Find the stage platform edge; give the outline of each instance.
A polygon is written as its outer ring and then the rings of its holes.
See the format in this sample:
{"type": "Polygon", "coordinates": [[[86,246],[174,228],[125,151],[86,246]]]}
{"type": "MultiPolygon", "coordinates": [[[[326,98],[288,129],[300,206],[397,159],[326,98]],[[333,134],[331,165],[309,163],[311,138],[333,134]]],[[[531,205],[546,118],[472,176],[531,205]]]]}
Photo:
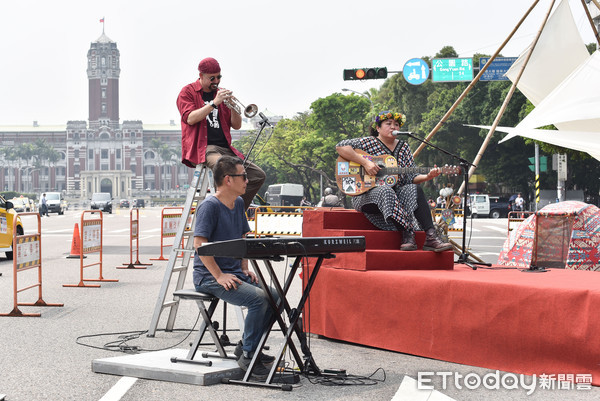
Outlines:
{"type": "Polygon", "coordinates": [[[221,383],[221,378],[239,379],[243,377],[243,372],[238,366],[236,361],[216,358],[210,358],[213,366],[206,366],[179,362],[175,363],[171,362],[171,357],[186,358],[188,350],[180,349],[165,350],[98,359],[92,360],[92,372],[100,373],[180,383],[204,386],[221,383]]]}

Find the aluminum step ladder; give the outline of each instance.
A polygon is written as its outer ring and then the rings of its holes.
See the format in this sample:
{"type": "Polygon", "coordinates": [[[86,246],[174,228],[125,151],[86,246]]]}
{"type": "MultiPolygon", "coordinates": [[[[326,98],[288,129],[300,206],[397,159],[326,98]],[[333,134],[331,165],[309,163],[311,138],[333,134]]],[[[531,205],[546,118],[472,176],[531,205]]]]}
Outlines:
{"type": "Polygon", "coordinates": [[[195,207],[205,200],[209,187],[214,194],[212,171],[206,166],[201,164],[196,166],[190,186],[187,193],[183,209],[167,264],[163,281],[147,335],[149,337],[154,337],[161,314],[165,309],[169,309],[169,313],[166,326],[166,331],[172,331],[178,309],[180,299],[172,295],[174,291],[183,290],[190,260],[193,256],[195,251],[193,247],[193,234],[195,222],[195,207]],[[174,274],[178,274],[174,290],[169,288],[174,274]],[[171,295],[171,299],[166,301],[168,295],[171,295]],[[183,243],[183,248],[179,247],[183,243]]]}

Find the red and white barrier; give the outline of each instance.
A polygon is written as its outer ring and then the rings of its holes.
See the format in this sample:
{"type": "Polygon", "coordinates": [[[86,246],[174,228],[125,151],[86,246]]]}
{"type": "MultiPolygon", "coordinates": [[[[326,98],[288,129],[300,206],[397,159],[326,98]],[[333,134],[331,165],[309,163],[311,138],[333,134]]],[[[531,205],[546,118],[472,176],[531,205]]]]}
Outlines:
{"type": "Polygon", "coordinates": [[[13,293],[14,299],[14,307],[12,311],[6,314],[0,314],[0,316],[15,316],[40,317],[41,313],[24,313],[19,310],[18,306],[56,306],[61,307],[65,305],[61,303],[46,303],[42,297],[42,263],[41,240],[41,223],[40,214],[35,212],[17,214],[13,221],[13,275],[14,289],[13,293]],[[37,222],[38,228],[37,233],[25,235],[17,235],[17,222],[21,220],[25,216],[37,216],[37,222]],[[38,279],[36,283],[22,288],[18,288],[17,278],[19,273],[34,268],[38,268],[38,279]],[[38,300],[34,303],[18,303],[18,293],[36,287],[38,288],[38,300]]]}
{"type": "Polygon", "coordinates": [[[157,258],[150,258],[150,260],[161,260],[165,261],[169,259],[163,256],[163,248],[171,247],[175,244],[165,244],[165,239],[168,238],[175,237],[181,218],[183,211],[183,207],[164,207],[161,212],[161,235],[160,256],[157,258]]]}
{"type": "Polygon", "coordinates": [[[77,284],[63,284],[63,287],[91,287],[96,288],[101,286],[97,284],[85,284],[84,281],[105,282],[118,282],[118,279],[105,279],[102,274],[103,236],[103,216],[101,211],[97,210],[82,211],[81,220],[80,261],[80,282],[77,284]],[[84,268],[89,267],[99,265],[99,275],[98,279],[84,279],[84,268]],[[99,253],[99,261],[91,264],[84,265],[83,261],[86,254],[99,253]],[[85,216],[98,214],[99,218],[87,218],[85,216]]]}
{"type": "Polygon", "coordinates": [[[139,209],[133,207],[130,211],[130,260],[129,264],[125,263],[123,265],[127,267],[118,266],[117,269],[146,269],[145,265],[146,266],[150,266],[153,264],[147,263],[141,263],[139,260],[139,209]],[[136,262],[133,262],[133,254],[134,250],[136,254],[136,262]],[[135,213],[135,219],[134,216],[134,211],[135,213]],[[135,249],[134,246],[134,241],[135,243],[135,249]]]}

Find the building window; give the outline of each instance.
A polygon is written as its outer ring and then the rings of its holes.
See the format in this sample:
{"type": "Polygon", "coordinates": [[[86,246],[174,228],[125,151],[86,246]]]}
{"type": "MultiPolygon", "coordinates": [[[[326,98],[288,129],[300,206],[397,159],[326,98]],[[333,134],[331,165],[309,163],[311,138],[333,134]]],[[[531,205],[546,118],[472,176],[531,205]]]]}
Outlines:
{"type": "Polygon", "coordinates": [[[102,99],[106,99],[106,88],[102,88],[102,95],[101,93],[102,99]]]}
{"type": "Polygon", "coordinates": [[[75,149],[74,152],[74,159],[79,159],[79,149],[75,149]]]}
{"type": "Polygon", "coordinates": [[[94,153],[93,149],[89,149],[88,152],[88,157],[89,159],[93,159],[94,155],[94,153]]]}
{"type": "Polygon", "coordinates": [[[101,149],[101,159],[108,159],[108,149],[101,149]]]}
{"type": "Polygon", "coordinates": [[[121,149],[116,149],[116,158],[119,159],[121,158],[121,149]]]}
{"type": "Polygon", "coordinates": [[[108,171],[109,169],[108,164],[101,164],[101,170],[104,171],[108,171]]]}

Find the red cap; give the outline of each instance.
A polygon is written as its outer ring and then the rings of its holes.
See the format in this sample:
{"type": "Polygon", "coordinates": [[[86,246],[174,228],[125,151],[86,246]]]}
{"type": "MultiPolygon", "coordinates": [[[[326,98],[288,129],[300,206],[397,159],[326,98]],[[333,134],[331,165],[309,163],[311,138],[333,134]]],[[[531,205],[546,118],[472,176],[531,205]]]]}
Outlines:
{"type": "Polygon", "coordinates": [[[220,66],[217,60],[213,58],[208,57],[200,61],[198,68],[198,69],[200,73],[211,74],[218,73],[221,71],[220,66]]]}

